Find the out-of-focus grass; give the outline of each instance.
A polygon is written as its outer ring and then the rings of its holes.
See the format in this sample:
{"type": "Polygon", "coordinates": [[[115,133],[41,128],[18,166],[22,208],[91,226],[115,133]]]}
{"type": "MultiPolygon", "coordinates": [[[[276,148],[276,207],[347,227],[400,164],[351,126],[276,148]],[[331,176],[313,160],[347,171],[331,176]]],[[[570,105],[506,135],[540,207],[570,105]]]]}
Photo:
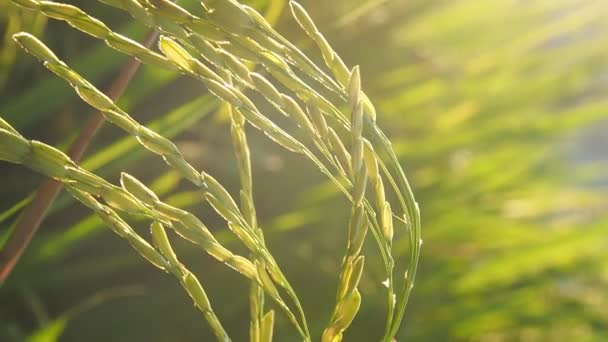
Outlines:
{"type": "MultiPolygon", "coordinates": [[[[604,340],[605,334],[608,270],[603,250],[607,242],[606,192],[606,135],[601,133],[608,116],[608,6],[600,1],[433,0],[339,1],[331,2],[312,0],[304,3],[348,65],[361,64],[364,88],[377,105],[380,125],[386,128],[412,181],[423,215],[423,252],[418,279],[399,339],[426,340],[604,340]]],[[[136,283],[144,286],[148,295],[108,302],[72,318],[63,340],[188,340],[208,338],[189,304],[170,282],[153,271],[67,198],[60,200],[18,269],[0,291],[0,340],[27,335],[48,324],[35,313],[41,310],[56,318],[100,289],[136,283]],[[31,289],[41,305],[32,305],[23,289],[31,289]]],[[[258,216],[274,233],[267,233],[270,247],[294,283],[313,322],[311,328],[319,332],[329,318],[335,279],[343,249],[348,206],[311,166],[291,155],[285,154],[252,131],[251,139],[258,216]]],[[[202,92],[193,82],[144,67],[123,100],[144,123],[156,120],[165,135],[173,134],[198,166],[221,176],[223,183],[238,187],[238,174],[234,167],[226,121],[215,119],[212,105],[196,99],[202,92]]],[[[0,79],[7,78],[0,96],[0,112],[19,129],[50,143],[65,145],[89,111],[75,104],[70,90],[35,64],[1,56],[0,79]]],[[[168,170],[160,163],[143,156],[140,149],[112,128],[105,128],[89,155],[89,167],[111,178],[124,169],[146,180],[159,179],[156,190],[185,208],[209,216],[211,211],[195,206],[182,183],[162,174],[168,170]]],[[[16,24],[37,26],[76,67],[99,85],[107,81],[123,58],[57,23],[42,24],[0,0],[2,34],[9,34],[16,24]]],[[[208,285],[210,294],[226,306],[217,309],[229,329],[240,332],[247,321],[247,299],[229,290],[239,286],[231,275],[193,252],[188,259],[208,285]]],[[[380,260],[368,260],[368,271],[362,280],[363,310],[344,339],[358,341],[375,340],[382,328],[369,318],[384,313],[380,260]]],[[[15,167],[1,166],[0,211],[8,210],[33,190],[40,178],[15,167]]],[[[107,18],[110,25],[136,38],[144,31],[123,16],[107,18]]],[[[296,43],[306,44],[306,38],[286,15],[279,28],[296,43]]],[[[15,216],[3,217],[0,234],[6,232],[15,216]]],[[[2,56],[11,54],[12,41],[2,42],[2,56]]],[[[74,1],[89,8],[106,8],[93,2],[74,1]]],[[[266,1],[254,1],[255,7],[266,7],[266,1]]],[[[405,244],[394,246],[407,256],[405,244]]]]}

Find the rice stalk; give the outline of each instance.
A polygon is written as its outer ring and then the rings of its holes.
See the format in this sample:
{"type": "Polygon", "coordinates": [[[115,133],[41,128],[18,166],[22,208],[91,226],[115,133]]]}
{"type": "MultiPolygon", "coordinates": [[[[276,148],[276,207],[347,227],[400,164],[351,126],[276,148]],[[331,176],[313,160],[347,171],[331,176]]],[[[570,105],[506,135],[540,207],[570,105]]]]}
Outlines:
{"type": "Polygon", "coordinates": [[[183,287],[193,300],[195,304],[203,314],[208,323],[212,329],[218,341],[231,341],[227,333],[212,308],[209,300],[202,286],[196,276],[183,265],[178,259],[170,243],[165,230],[162,224],[158,222],[154,222],[151,226],[151,230],[152,236],[157,247],[160,252],[166,259],[169,265],[168,270],[171,273],[179,280],[183,287]]]}
{"type": "Polygon", "coordinates": [[[102,204],[89,194],[71,186],[67,186],[68,191],[79,201],[94,211],[106,224],[112,230],[131,244],[133,248],[152,264],[162,269],[163,271],[172,273],[180,282],[186,291],[192,298],[196,306],[202,313],[215,335],[218,341],[228,342],[230,339],[218,318],[212,308],[203,288],[197,278],[178,261],[176,256],[160,223],[156,222],[152,224],[152,234],[158,249],[158,251],[142,238],[123,220],[109,207],[102,204]]]}
{"type": "MultiPolygon", "coordinates": [[[[293,119],[296,124],[306,131],[317,148],[336,169],[340,171],[337,177],[331,174],[322,162],[318,160],[310,150],[304,145],[279,128],[268,124],[256,126],[256,122],[269,122],[250,101],[245,101],[250,104],[245,110],[254,115],[254,119],[247,118],[259,129],[276,142],[288,140],[298,144],[297,152],[306,156],[349,197],[347,187],[353,186],[345,176],[351,170],[350,163],[350,158],[344,146],[333,129],[327,128],[327,124],[317,108],[313,105],[308,106],[308,111],[317,115],[314,119],[321,128],[317,129],[301,107],[294,99],[287,95],[279,92],[264,76],[253,72],[249,72],[246,76],[231,69],[231,65],[237,65],[238,61],[230,63],[221,64],[221,57],[214,58],[205,53],[205,58],[209,61],[216,60],[217,67],[232,71],[232,75],[241,85],[258,92],[267,99],[274,108],[284,115],[293,119]],[[331,152],[344,157],[336,163],[331,152]],[[331,145],[340,147],[332,151],[331,145]],[[248,83],[245,79],[251,79],[252,83],[248,83]],[[345,160],[349,160],[348,164],[344,165],[345,160]],[[322,128],[325,127],[325,134],[322,128]]],[[[175,64],[193,66],[202,63],[189,55],[187,51],[176,42],[166,38],[161,37],[161,47],[166,44],[164,51],[175,58],[184,59],[188,61],[175,61],[175,64]],[[174,50],[180,50],[180,53],[173,53],[174,50]]],[[[234,94],[230,95],[224,94],[223,100],[246,98],[238,89],[231,87],[234,94]]],[[[195,73],[193,68],[184,71],[205,82],[211,81],[203,75],[195,73]]],[[[218,48],[211,47],[217,56],[229,56],[228,53],[218,48]]],[[[216,78],[217,74],[213,73],[209,77],[216,78]]],[[[288,146],[282,145],[288,149],[294,151],[288,146]]],[[[233,104],[238,105],[235,99],[233,104]]]]}
{"type": "MultiPolygon", "coordinates": [[[[317,148],[330,163],[335,167],[339,174],[336,183],[339,187],[343,185],[342,191],[346,193],[351,184],[348,178],[352,177],[352,169],[349,154],[338,136],[332,128],[328,128],[324,118],[317,107],[313,105],[307,107],[308,117],[297,102],[287,95],[280,93],[269,80],[257,73],[243,74],[230,66],[236,66],[238,62],[220,64],[223,58],[231,56],[219,47],[213,47],[210,43],[202,55],[206,60],[213,63],[219,68],[232,71],[234,77],[241,85],[258,92],[267,99],[274,108],[282,114],[291,118],[304,130],[314,143],[317,148]],[[336,161],[333,156],[337,157],[336,161]]],[[[374,228],[373,232],[381,251],[382,256],[386,266],[389,288],[387,303],[388,303],[390,313],[394,304],[394,297],[392,275],[393,261],[390,252],[391,246],[381,238],[383,230],[375,220],[375,212],[367,202],[366,208],[370,216],[370,224],[374,228]]],[[[380,178],[377,188],[384,191],[380,178]]],[[[392,219],[389,205],[389,215],[392,228],[392,219]]]]}
{"type": "MultiPolygon", "coordinates": [[[[394,318],[391,312],[395,299],[390,290],[393,286],[392,275],[393,262],[390,254],[383,256],[387,269],[389,285],[389,317],[390,333],[384,338],[389,341],[395,334],[400,325],[407,302],[414,282],[421,244],[420,233],[420,216],[418,207],[413,197],[412,191],[387,138],[379,129],[375,123],[376,112],[368,97],[362,92],[363,106],[366,114],[363,119],[366,135],[376,150],[372,150],[376,157],[385,175],[396,192],[403,211],[404,218],[410,238],[410,268],[406,274],[401,297],[397,301],[398,312],[394,318]],[[388,158],[386,162],[380,159],[380,155],[388,158]],[[389,170],[389,166],[395,174],[395,177],[389,170]]],[[[292,1],[292,10],[296,19],[301,19],[301,13],[297,13],[299,8],[308,18],[308,27],[304,27],[305,31],[312,37],[325,52],[324,56],[330,69],[345,88],[343,64],[324,38],[316,28],[301,6],[292,1]]],[[[340,122],[343,122],[341,113],[331,106],[330,110],[336,115],[340,122]]],[[[390,206],[383,206],[382,212],[386,222],[389,216],[386,212],[390,210],[390,206]]],[[[276,78],[289,87],[290,83],[280,77],[276,78]]],[[[377,242],[381,245],[381,241],[375,232],[377,242]]],[[[392,227],[392,222],[383,225],[392,227]]],[[[384,228],[385,233],[388,228],[384,228]]]]}
{"type": "MultiPolygon", "coordinates": [[[[394,338],[401,323],[409,297],[414,284],[421,247],[420,214],[418,205],[415,200],[411,188],[388,139],[376,124],[376,112],[369,98],[363,92],[361,93],[364,110],[366,114],[363,120],[363,125],[367,133],[367,137],[376,151],[372,150],[385,175],[396,193],[403,212],[403,216],[409,235],[410,254],[409,267],[404,276],[405,280],[400,298],[396,300],[397,313],[392,314],[391,304],[389,304],[389,327],[384,337],[385,342],[394,338]],[[383,161],[377,153],[381,153],[388,161],[383,161]]],[[[346,88],[345,65],[323,36],[303,7],[295,1],[291,0],[290,4],[293,16],[303,29],[317,45],[327,66],[332,72],[341,85],[346,88]]],[[[390,210],[390,206],[382,205],[381,215],[384,217],[393,216],[383,213],[390,210]]],[[[390,274],[388,281],[392,284],[390,274]]]]}
{"type": "Polygon", "coordinates": [[[324,331],[322,337],[322,342],[338,342],[342,340],[343,333],[352,322],[359,308],[361,297],[357,288],[363,269],[364,257],[360,255],[368,228],[363,200],[365,196],[367,181],[367,168],[364,162],[364,141],[362,136],[363,122],[363,110],[361,98],[361,85],[359,68],[355,67],[351,73],[349,84],[352,115],[351,150],[351,167],[353,178],[352,196],[353,200],[349,225],[347,250],[343,260],[335,305],[330,322],[324,331]]]}
{"type": "MultiPolygon", "coordinates": [[[[389,164],[397,174],[399,183],[397,183],[382,161],[380,163],[393,188],[399,195],[404,212],[405,220],[409,225],[411,220],[407,218],[413,218],[413,229],[407,229],[411,232],[410,243],[412,251],[410,259],[410,264],[413,269],[409,276],[406,276],[406,285],[404,285],[404,293],[399,302],[398,306],[404,308],[413,284],[419,251],[419,214],[409,187],[402,170],[395,157],[389,142],[375,124],[375,110],[364,93],[363,95],[364,103],[367,115],[364,122],[368,132],[371,132],[370,136],[370,140],[380,145],[379,151],[385,151],[389,159],[389,164]],[[408,202],[403,202],[402,197],[407,197],[408,202]]],[[[280,66],[278,74],[276,69],[268,69],[271,73],[286,85],[293,89],[297,92],[300,91],[300,96],[306,98],[319,99],[320,95],[313,91],[308,91],[309,87],[306,84],[302,89],[298,81],[294,86],[293,79],[299,80],[289,72],[289,67],[283,62],[280,66]],[[289,77],[284,77],[286,71],[289,77]],[[304,89],[303,96],[301,90],[304,89]]],[[[382,252],[387,270],[392,269],[392,258],[389,253],[383,250],[382,252]]],[[[201,45],[201,36],[192,35],[191,37],[198,37],[198,46],[206,48],[205,51],[213,51],[213,46],[209,44],[201,45]]],[[[334,105],[329,105],[329,110],[339,118],[341,114],[334,105]]],[[[394,298],[393,294],[389,292],[389,316],[391,309],[394,305],[394,298]]],[[[392,288],[393,284],[391,272],[387,272],[389,280],[389,287],[392,288]]],[[[208,57],[207,59],[212,62],[218,60],[218,54],[214,57],[208,57]]],[[[398,328],[401,318],[397,318],[397,323],[393,327],[398,328]]],[[[374,232],[377,241],[381,241],[377,234],[377,228],[374,232]]],[[[323,97],[320,101],[326,109],[325,103],[325,99],[323,97]]],[[[276,66],[276,63],[270,63],[263,66],[276,66]]],[[[277,99],[276,93],[269,98],[277,99]]],[[[320,35],[317,30],[316,37],[320,35]]],[[[334,51],[330,55],[336,55],[334,51]]],[[[392,316],[388,319],[392,322],[392,316]]],[[[398,317],[403,317],[401,313],[398,317]]],[[[226,47],[231,45],[223,45],[226,47]]],[[[272,61],[276,61],[275,57],[272,61]]]]}
{"type": "MultiPolygon", "coordinates": [[[[185,178],[189,180],[195,185],[205,190],[204,196],[214,209],[229,222],[229,226],[253,253],[264,258],[266,267],[277,283],[286,289],[296,304],[304,326],[303,331],[298,321],[294,320],[291,311],[286,312],[306,340],[308,335],[303,311],[295,293],[280,270],[278,265],[259,238],[248,224],[232,198],[224,188],[213,177],[206,173],[200,173],[186,161],[175,144],[151,130],[137,122],[100,91],[61,61],[38,39],[26,33],[19,33],[13,37],[24,49],[43,61],[43,65],[56,74],[70,83],[80,97],[87,103],[101,112],[106,119],[136,138],[141,145],[150,151],[163,157],[164,161],[177,170],[185,178]]],[[[184,52],[178,46],[162,44],[168,40],[161,38],[161,49],[173,60],[177,60],[176,65],[181,67],[190,66],[189,60],[184,58],[184,52]]],[[[245,99],[250,106],[254,105],[244,97],[238,98],[224,85],[214,80],[206,79],[215,89],[214,93],[224,100],[234,103],[242,104],[241,100],[245,99]]],[[[264,123],[277,131],[281,129],[265,118],[264,123]]],[[[292,143],[296,140],[286,140],[292,143]]]]}
{"type": "MultiPolygon", "coordinates": [[[[233,74],[235,79],[240,80],[241,84],[249,88],[259,91],[261,95],[266,96],[270,103],[280,112],[289,117],[292,117],[297,124],[307,131],[312,138],[316,147],[336,169],[340,170],[339,164],[335,163],[332,157],[329,149],[322,139],[320,139],[321,135],[313,125],[296,102],[288,96],[280,93],[273,87],[271,83],[262,76],[251,72],[247,78],[254,80],[259,84],[266,84],[257,88],[243,80],[245,77],[233,74]]],[[[330,178],[347,197],[350,200],[352,200],[348,192],[347,187],[353,186],[343,173],[335,177],[325,166],[305,145],[301,144],[300,153],[304,155],[314,163],[319,169],[322,172],[330,178]]],[[[373,209],[369,203],[365,200],[365,209],[368,211],[370,223],[373,228],[373,234],[379,246],[382,257],[386,266],[387,270],[391,269],[390,264],[392,259],[387,245],[383,243],[380,237],[382,234],[373,209]]],[[[163,43],[171,45],[171,50],[182,50],[174,55],[187,60],[187,61],[176,61],[176,64],[191,65],[195,65],[201,62],[191,56],[177,43],[166,38],[161,37],[161,47],[163,43]]],[[[204,77],[191,71],[189,73],[205,82],[209,82],[204,77]]],[[[268,120],[261,113],[252,111],[251,113],[264,120],[268,120]]],[[[257,127],[264,131],[270,138],[274,136],[273,131],[265,131],[263,127],[257,127]]],[[[237,89],[233,89],[239,98],[245,97],[237,89]]],[[[221,51],[216,51],[217,55],[226,55],[226,53],[221,51]]],[[[338,142],[343,148],[342,144],[334,131],[334,135],[338,142]]],[[[350,165],[346,165],[345,168],[351,170],[350,165]]],[[[391,291],[390,296],[392,302],[393,294],[391,291]]],[[[208,57],[207,60],[213,60],[213,57],[208,57]]],[[[392,280],[392,274],[387,276],[392,280]]],[[[282,134],[288,134],[281,131],[282,134]]]]}
{"type": "MultiPolygon", "coordinates": [[[[81,169],[64,154],[60,151],[36,141],[29,141],[24,138],[5,121],[0,118],[0,159],[11,162],[25,165],[43,174],[64,182],[67,189],[76,199],[94,211],[112,231],[125,240],[143,257],[155,266],[176,276],[193,299],[196,305],[202,312],[219,341],[231,341],[211,307],[202,287],[194,275],[178,262],[166,238],[162,240],[158,238],[159,233],[153,234],[159,247],[160,253],[130,227],[111,207],[130,213],[143,213],[153,217],[153,212],[141,207],[144,205],[128,192],[113,186],[102,179],[81,169]],[[103,204],[93,196],[101,197],[108,205],[103,204]]],[[[255,271],[241,273],[249,273],[250,278],[255,276],[255,271]]],[[[155,222],[156,227],[162,227],[161,223],[155,222]]],[[[149,192],[145,194],[153,199],[149,192]]]]}
{"type": "MultiPolygon", "coordinates": [[[[294,91],[302,100],[313,103],[327,113],[332,114],[332,118],[344,126],[348,126],[348,119],[342,114],[338,108],[325,97],[321,95],[299,77],[291,68],[288,61],[278,54],[262,46],[253,39],[247,39],[238,34],[231,34],[225,31],[225,28],[212,23],[211,19],[204,17],[200,18],[189,13],[188,17],[192,20],[185,20],[177,24],[166,20],[164,14],[161,9],[147,4],[143,1],[133,0],[124,1],[108,0],[99,0],[104,3],[126,11],[135,19],[141,18],[142,10],[146,17],[145,24],[171,36],[201,52],[214,49],[208,41],[218,44],[230,54],[242,60],[258,63],[287,87],[294,91]],[[205,30],[201,30],[202,23],[206,23],[205,30]]],[[[248,17],[254,10],[244,6],[247,10],[248,17]]],[[[215,64],[218,58],[211,58],[210,63],[215,64]]],[[[188,13],[185,9],[181,8],[183,12],[188,13]]]]}
{"type": "MultiPolygon", "coordinates": [[[[164,56],[147,49],[123,36],[114,33],[101,22],[73,6],[48,1],[26,0],[11,0],[16,4],[39,11],[52,18],[63,20],[84,33],[105,41],[110,47],[150,64],[186,73],[202,81],[211,92],[230,106],[231,128],[241,181],[240,208],[221,184],[208,174],[198,172],[186,161],[173,143],[138,123],[89,83],[57,58],[45,45],[27,34],[18,34],[14,38],[49,69],[69,82],[84,101],[103,112],[106,118],[133,136],[150,151],[161,156],[171,166],[204,191],[204,197],[227,222],[229,227],[252,253],[255,281],[280,305],[305,340],[310,340],[304,312],[295,293],[265,246],[263,236],[257,224],[252,196],[252,179],[244,126],[246,120],[286,149],[303,155],[313,162],[346,196],[353,206],[349,227],[349,242],[341,273],[340,287],[334,314],[324,334],[328,340],[338,340],[357,312],[361,299],[353,279],[359,278],[363,268],[363,256],[359,255],[369,225],[379,248],[387,272],[388,310],[384,341],[391,341],[399,328],[414,281],[420,250],[420,214],[408,182],[388,139],[376,124],[376,110],[361,89],[357,68],[350,71],[320,32],[302,6],[291,0],[292,12],[298,23],[317,45],[333,77],[329,76],[306,57],[299,49],[273,29],[258,12],[233,0],[221,0],[212,10],[202,6],[203,12],[196,16],[168,0],[99,0],[126,11],[136,19],[163,32],[160,44],[164,56]],[[239,85],[258,92],[279,112],[291,118],[324,158],[324,163],[311,150],[261,113],[253,102],[239,90],[239,85]],[[398,297],[394,293],[392,246],[393,232],[393,218],[404,220],[409,238],[410,257],[403,287],[398,297]],[[305,106],[289,95],[280,93],[264,75],[248,71],[246,61],[259,63],[280,83],[290,89],[305,106]],[[339,97],[335,103],[316,91],[292,71],[293,66],[339,97]],[[382,174],[396,193],[402,214],[395,214],[386,198],[382,174]],[[285,289],[298,310],[300,323],[278,296],[274,283],[285,289]],[[336,132],[340,127],[351,134],[350,153],[336,132]],[[364,195],[368,181],[375,194],[374,206],[364,195]],[[221,72],[216,72],[193,56],[193,51],[221,72]],[[339,109],[346,102],[351,105],[350,118],[339,109]],[[326,164],[335,170],[333,174],[326,164]]],[[[252,291],[252,340],[272,335],[267,329],[274,316],[259,309],[261,298],[252,291]]],[[[30,166],[39,171],[45,170],[57,177],[65,177],[65,169],[35,158],[30,166]]],[[[16,147],[14,151],[0,151],[0,157],[19,162],[19,152],[16,147]]],[[[145,192],[139,195],[156,205],[146,204],[146,210],[163,208],[159,201],[146,197],[145,192]]],[[[31,144],[33,153],[54,155],[40,144],[31,144]]],[[[122,203],[125,208],[129,208],[129,201],[122,203]]]]}
{"type": "MultiPolygon", "coordinates": [[[[215,47],[207,41],[207,39],[195,33],[185,38],[182,34],[180,41],[187,43],[191,43],[202,53],[201,55],[207,60],[218,67],[228,68],[232,67],[234,76],[244,85],[251,89],[264,92],[265,96],[270,99],[271,104],[277,109],[285,114],[284,108],[285,104],[281,105],[282,97],[276,92],[276,88],[268,87],[270,83],[258,74],[246,74],[246,69],[236,61],[235,61],[230,52],[224,51],[219,47],[215,47]],[[250,79],[255,83],[254,86],[246,81],[250,79]],[[223,58],[229,63],[222,63],[223,58]]],[[[285,73],[285,70],[290,70],[283,61],[279,70],[271,68],[275,64],[265,64],[263,65],[285,85],[289,86],[298,94],[300,98],[312,99],[312,108],[316,108],[315,104],[327,109],[331,112],[341,114],[334,105],[327,105],[327,100],[315,92],[306,84],[300,80],[292,73],[285,73]],[[300,81],[293,84],[294,79],[300,81]],[[268,65],[272,66],[269,69],[268,65]]],[[[381,242],[378,242],[380,246],[382,255],[386,265],[387,269],[392,269],[390,253],[386,247],[382,247],[381,242]]],[[[321,146],[317,146],[327,159],[333,161],[331,157],[327,158],[329,154],[327,147],[321,146]]],[[[319,166],[322,172],[332,178],[323,167],[313,158],[309,158],[319,166]]],[[[379,228],[374,229],[374,235],[377,241],[380,241],[379,234],[379,228]]],[[[371,112],[375,115],[375,111],[371,105],[365,102],[368,108],[371,108],[371,112]]],[[[395,187],[396,191],[401,195],[400,189],[395,187]]],[[[310,127],[304,120],[304,127],[310,127]]],[[[193,63],[200,68],[201,63],[193,63]]],[[[344,156],[344,153],[337,153],[338,156],[344,156]]],[[[392,300],[392,295],[390,295],[389,307],[392,300]]],[[[230,45],[224,45],[222,47],[227,49],[230,45]]],[[[388,172],[387,177],[393,178],[388,172]]],[[[310,152],[306,151],[306,154],[310,156],[310,152]]],[[[215,75],[209,74],[216,79],[215,75]]],[[[291,105],[292,100],[287,103],[291,105]]],[[[302,111],[295,111],[296,114],[302,111]]],[[[347,192],[343,188],[342,192],[347,192]]],[[[364,99],[367,99],[364,93],[364,99]]],[[[336,135],[334,134],[334,143],[336,135]]],[[[389,278],[393,276],[388,274],[389,278]]],[[[297,118],[301,119],[302,115],[297,118]]],[[[335,179],[331,179],[336,183],[335,179]]],[[[395,184],[393,180],[391,184],[395,184]]],[[[344,184],[344,181],[339,182],[344,184]]],[[[162,29],[162,26],[158,29],[162,29]]]]}
{"type": "Polygon", "coordinates": [[[110,207],[123,212],[147,217],[171,227],[186,238],[200,246],[213,257],[229,266],[250,279],[256,279],[255,267],[245,258],[233,254],[219,244],[204,224],[197,219],[193,214],[169,205],[159,200],[153,192],[133,177],[124,173],[121,178],[122,188],[113,185],[102,178],[83,169],[75,164],[62,152],[48,145],[36,141],[28,140],[15,131],[4,120],[0,119],[0,159],[25,166],[45,175],[60,181],[74,189],[91,195],[101,199],[110,207]]]}
{"type": "MultiPolygon", "coordinates": [[[[52,147],[42,143],[25,139],[8,124],[0,118],[0,160],[21,164],[62,182],[74,192],[89,194],[103,199],[111,207],[132,214],[142,215],[172,228],[182,237],[198,245],[214,258],[259,284],[281,308],[292,322],[298,322],[277,291],[265,268],[251,263],[248,259],[234,254],[225,248],[216,240],[203,223],[191,213],[171,206],[159,200],[153,192],[140,182],[130,175],[123,173],[121,178],[122,188],[114,186],[103,179],[79,167],[60,151],[52,147]]],[[[129,239],[133,246],[156,265],[163,265],[140,240],[129,239]]],[[[130,239],[128,229],[119,224],[120,229],[115,231],[122,237],[130,239]]]]}
{"type": "Polygon", "coordinates": [[[143,238],[139,235],[110,207],[101,203],[90,194],[81,190],[74,186],[69,185],[65,187],[77,200],[95,212],[112,231],[122,238],[128,241],[135,250],[153,265],[167,272],[170,267],[168,260],[143,238]]]}
{"type": "Polygon", "coordinates": [[[156,53],[137,42],[117,33],[114,32],[102,22],[90,16],[76,6],[49,1],[27,1],[27,7],[22,1],[10,0],[19,5],[29,9],[38,11],[50,18],[65,21],[71,26],[94,37],[102,40],[110,47],[120,52],[133,57],[144,63],[153,65],[169,69],[174,69],[173,65],[166,60],[162,55],[156,53]]]}
{"type": "MultiPolygon", "coordinates": [[[[240,197],[240,205],[248,224],[253,228],[255,232],[262,241],[264,240],[262,230],[257,224],[257,217],[254,204],[253,195],[253,184],[249,146],[248,146],[245,128],[245,118],[228,103],[226,109],[230,118],[233,147],[238,167],[241,186],[240,197]]],[[[264,293],[262,288],[257,283],[252,282],[250,290],[250,342],[258,342],[262,341],[262,335],[264,315],[264,293]]],[[[233,84],[230,75],[226,75],[229,84],[233,84]]],[[[265,329],[271,329],[274,327],[270,326],[265,329]]],[[[255,258],[255,254],[250,257],[255,258]]]]}

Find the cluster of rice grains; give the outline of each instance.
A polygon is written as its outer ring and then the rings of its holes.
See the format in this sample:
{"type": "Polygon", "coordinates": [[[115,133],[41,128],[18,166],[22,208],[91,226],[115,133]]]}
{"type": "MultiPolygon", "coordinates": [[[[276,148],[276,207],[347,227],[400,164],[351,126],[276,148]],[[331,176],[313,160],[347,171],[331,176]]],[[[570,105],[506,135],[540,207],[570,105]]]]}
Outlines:
{"type": "Polygon", "coordinates": [[[358,284],[364,267],[364,257],[361,252],[368,230],[372,233],[385,265],[387,296],[387,317],[383,341],[392,341],[401,323],[415,277],[421,241],[419,211],[408,183],[388,140],[375,123],[375,111],[368,97],[362,92],[359,68],[348,69],[317,28],[302,6],[292,1],[291,9],[295,19],[319,48],[331,76],[316,65],[297,48],[273,29],[260,14],[251,8],[231,0],[222,0],[212,10],[202,4],[200,13],[194,14],[168,0],[99,0],[127,12],[135,19],[161,32],[159,45],[162,55],[114,32],[101,22],[74,6],[49,1],[11,0],[26,9],[39,11],[50,18],[62,20],[84,33],[104,41],[108,46],[148,64],[188,74],[204,83],[208,90],[224,103],[230,115],[232,139],[240,173],[241,188],[239,205],[219,182],[210,175],[191,166],[175,144],[141,124],[61,60],[38,39],[27,33],[17,33],[14,38],[20,46],[43,62],[44,66],[69,83],[84,101],[101,112],[107,120],[138,140],[143,147],[157,155],[202,191],[204,198],[226,221],[229,228],[249,250],[249,257],[237,256],[221,245],[203,223],[191,213],[164,203],[146,186],[130,175],[123,173],[120,188],[79,167],[64,154],[51,146],[24,138],[6,122],[0,119],[0,159],[23,165],[62,182],[75,198],[90,208],[104,220],[110,229],[130,243],[135,250],[154,265],[174,275],[193,299],[219,340],[229,341],[228,335],[214,311],[201,283],[177,258],[164,229],[168,227],[251,281],[251,341],[272,341],[275,311],[265,309],[264,297],[268,296],[291,322],[304,341],[312,341],[303,309],[295,292],[265,244],[263,231],[258,225],[254,208],[251,168],[245,125],[250,124],[281,146],[308,159],[340,189],[352,204],[348,235],[348,246],[343,260],[336,300],[331,318],[320,339],[325,342],[339,341],[357,313],[361,300],[358,284]],[[392,247],[394,218],[404,223],[409,241],[410,254],[404,279],[395,280],[392,247]],[[258,94],[280,113],[294,122],[300,141],[286,128],[280,127],[261,112],[244,90],[258,94]],[[121,217],[120,213],[133,213],[145,216],[151,221],[153,244],[140,237],[121,217]],[[386,198],[383,179],[389,182],[400,210],[394,211],[386,198]],[[350,136],[349,143],[345,145],[337,132],[350,136]],[[275,82],[288,90],[289,94],[278,91],[275,82]],[[252,66],[260,66],[262,71],[252,72],[252,66]],[[320,86],[324,95],[314,89],[320,86]],[[306,75],[307,82],[298,75],[306,75]]]}

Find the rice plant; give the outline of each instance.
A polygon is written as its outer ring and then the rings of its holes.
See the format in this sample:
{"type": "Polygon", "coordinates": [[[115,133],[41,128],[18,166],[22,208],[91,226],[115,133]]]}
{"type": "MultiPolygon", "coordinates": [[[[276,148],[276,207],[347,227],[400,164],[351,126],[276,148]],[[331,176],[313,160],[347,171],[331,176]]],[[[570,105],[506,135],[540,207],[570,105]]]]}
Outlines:
{"type": "Polygon", "coordinates": [[[232,142],[240,180],[240,192],[236,198],[208,172],[197,170],[175,143],[141,123],[59,57],[33,34],[22,32],[13,35],[13,39],[27,52],[37,58],[46,68],[69,84],[83,101],[100,112],[105,120],[137,140],[142,147],[161,158],[169,168],[191,183],[201,201],[209,204],[224,220],[227,228],[246,248],[248,255],[242,257],[221,244],[200,217],[164,202],[148,187],[131,175],[123,173],[119,187],[80,167],[68,156],[50,145],[27,139],[4,120],[0,120],[0,159],[21,165],[61,182],[73,197],[96,213],[113,232],[130,243],[134,250],[156,267],[176,277],[202,314],[218,340],[229,341],[230,337],[212,307],[222,305],[207,297],[204,278],[199,279],[179,260],[165,229],[169,229],[241,275],[250,283],[250,341],[272,341],[276,309],[288,320],[303,341],[340,341],[359,310],[362,299],[358,286],[365,265],[362,247],[371,235],[384,264],[386,300],[385,330],[377,333],[385,341],[393,341],[401,325],[414,283],[421,246],[420,213],[408,182],[388,139],[376,123],[376,112],[371,100],[364,92],[359,67],[348,68],[322,34],[304,8],[294,1],[290,2],[292,16],[318,48],[326,65],[318,66],[294,44],[284,37],[255,9],[232,0],[224,0],[208,6],[203,1],[195,12],[167,0],[100,0],[160,33],[159,52],[114,31],[93,16],[74,6],[53,1],[11,0],[15,4],[53,19],[63,21],[79,31],[103,42],[109,47],[149,65],[186,75],[204,84],[209,93],[222,102],[229,116],[232,142]],[[323,332],[310,331],[303,303],[265,242],[264,227],[259,224],[256,215],[253,177],[246,129],[249,125],[262,132],[275,143],[307,160],[333,183],[351,204],[351,217],[344,227],[346,246],[332,315],[323,332]],[[410,258],[402,261],[393,257],[393,228],[405,227],[410,258]],[[153,241],[149,242],[127,222],[134,214],[149,221],[153,241]],[[395,274],[395,262],[404,266],[405,274],[395,274]],[[269,107],[279,114],[278,118],[262,109],[269,107]]]}

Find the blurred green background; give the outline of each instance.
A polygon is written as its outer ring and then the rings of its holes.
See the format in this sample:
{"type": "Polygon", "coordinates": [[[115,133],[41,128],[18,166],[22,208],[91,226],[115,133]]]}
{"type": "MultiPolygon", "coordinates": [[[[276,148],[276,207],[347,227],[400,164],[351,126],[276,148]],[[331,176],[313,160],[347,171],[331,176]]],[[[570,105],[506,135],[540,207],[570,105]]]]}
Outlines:
{"type": "MultiPolygon", "coordinates": [[[[398,341],[608,341],[608,2],[597,0],[349,0],[331,1],[301,1],[348,65],[361,64],[364,88],[377,107],[379,124],[393,141],[422,210],[424,244],[418,278],[398,341]]],[[[147,264],[87,210],[63,193],[14,273],[0,290],[0,341],[21,341],[28,337],[42,341],[202,341],[213,340],[208,328],[176,281],[147,264]]],[[[317,337],[328,320],[347,234],[348,202],[306,160],[280,149],[255,130],[249,130],[254,170],[254,189],[257,208],[270,248],[296,288],[317,337]]],[[[72,89],[15,46],[9,35],[22,29],[41,37],[56,53],[101,88],[110,83],[125,57],[63,24],[19,9],[6,0],[0,2],[0,115],[26,136],[66,149],[92,110],[77,99],[72,89]]],[[[177,142],[193,165],[212,173],[233,192],[239,186],[226,118],[217,111],[217,102],[194,80],[155,68],[142,67],[120,103],[138,119],[177,142]]],[[[84,166],[116,183],[121,171],[128,171],[152,186],[167,201],[197,213],[236,251],[223,223],[207,209],[190,186],[115,127],[106,126],[87,153],[84,166]]],[[[248,316],[247,283],[188,244],[175,240],[178,252],[208,290],[212,303],[235,341],[246,341],[248,316]]],[[[348,341],[377,341],[383,332],[384,303],[382,263],[371,256],[362,282],[363,308],[344,340],[348,341]]],[[[4,241],[21,208],[43,178],[21,167],[0,164],[0,241],[4,241]]],[[[245,1],[277,20],[278,30],[320,62],[319,55],[291,17],[284,0],[245,1]]],[[[122,12],[93,1],[65,1],[77,5],[133,39],[141,39],[147,30],[122,12]]],[[[277,325],[277,341],[297,341],[283,317],[277,325]]],[[[395,246],[403,265],[409,251],[402,231],[395,246]]],[[[370,239],[367,250],[378,258],[370,239]]],[[[195,9],[196,1],[179,1],[195,9]]],[[[145,221],[136,227],[145,234],[145,221]]]]}

